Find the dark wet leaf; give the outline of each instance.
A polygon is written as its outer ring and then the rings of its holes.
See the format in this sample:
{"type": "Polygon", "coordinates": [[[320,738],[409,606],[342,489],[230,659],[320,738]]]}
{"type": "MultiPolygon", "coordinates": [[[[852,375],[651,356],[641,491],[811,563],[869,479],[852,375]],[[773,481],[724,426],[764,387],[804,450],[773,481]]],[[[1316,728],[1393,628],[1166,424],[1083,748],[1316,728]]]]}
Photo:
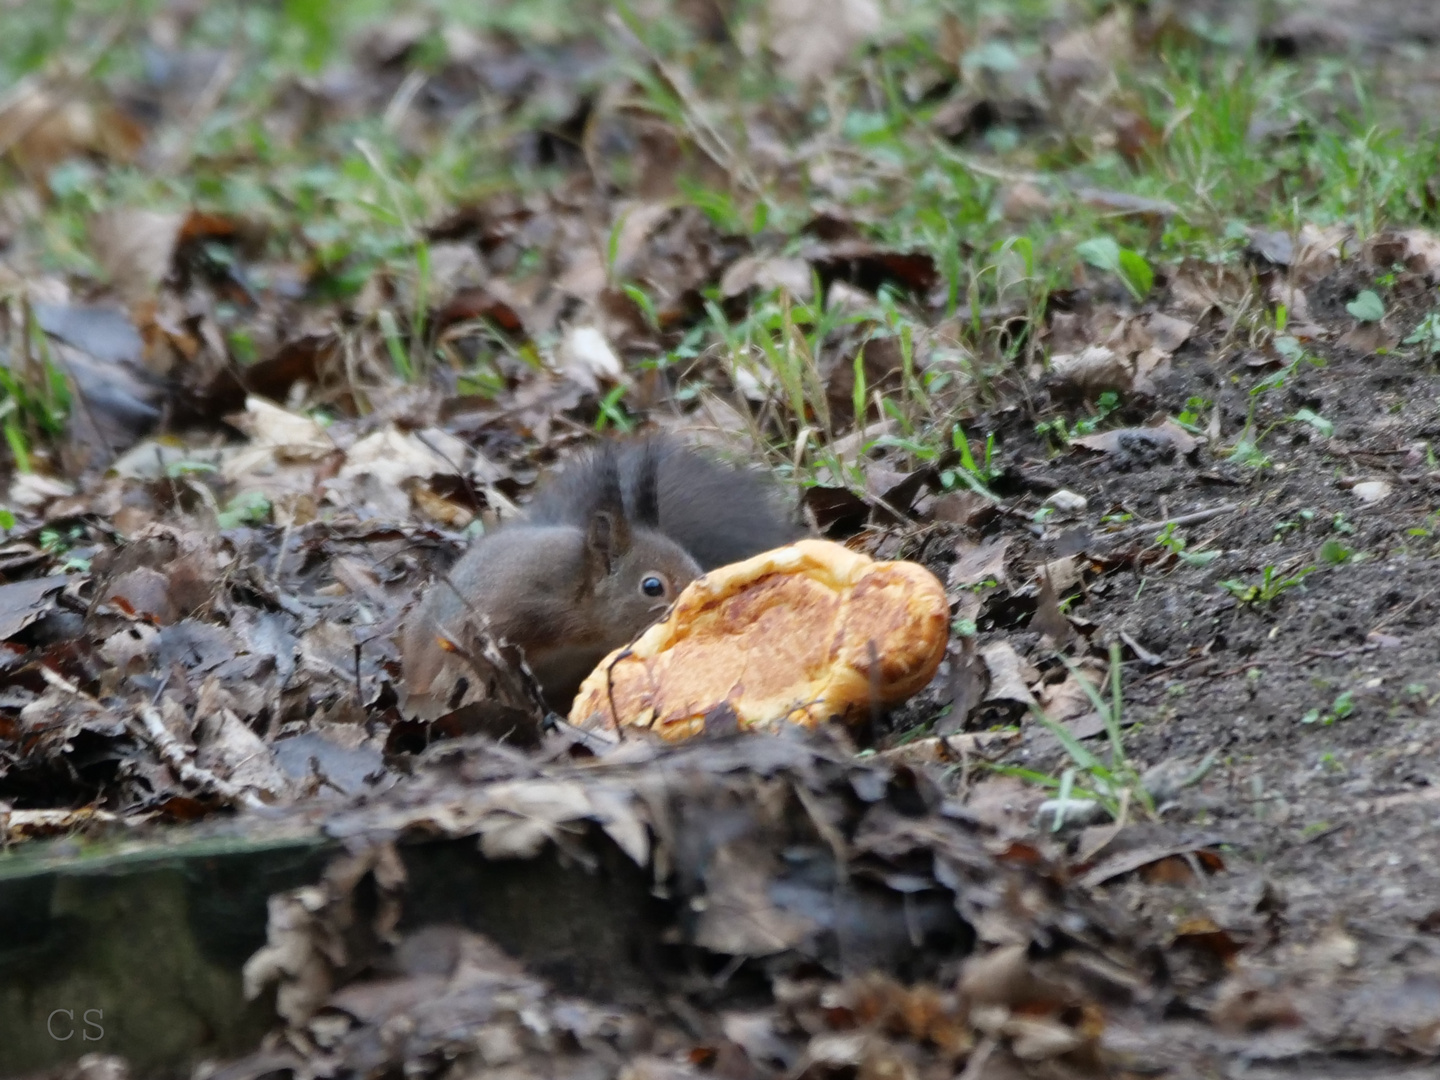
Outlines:
{"type": "Polygon", "coordinates": [[[0,585],[0,641],[8,640],[55,608],[55,598],[73,579],[68,575],[61,574],[0,585]]]}

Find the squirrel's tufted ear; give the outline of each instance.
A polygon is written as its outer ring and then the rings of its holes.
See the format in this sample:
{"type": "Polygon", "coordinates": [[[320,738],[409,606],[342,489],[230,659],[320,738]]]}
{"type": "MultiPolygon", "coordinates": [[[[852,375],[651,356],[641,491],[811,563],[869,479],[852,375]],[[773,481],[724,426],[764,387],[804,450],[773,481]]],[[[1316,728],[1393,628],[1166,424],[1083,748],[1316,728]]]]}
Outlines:
{"type": "Polygon", "coordinates": [[[630,549],[632,539],[629,524],[624,514],[605,509],[592,511],[587,527],[586,542],[591,581],[595,581],[614,572],[616,564],[630,549]]]}
{"type": "Polygon", "coordinates": [[[631,459],[634,464],[629,506],[630,516],[638,523],[651,528],[660,528],[659,478],[660,468],[667,451],[667,444],[661,439],[650,436],[637,445],[631,459]]]}

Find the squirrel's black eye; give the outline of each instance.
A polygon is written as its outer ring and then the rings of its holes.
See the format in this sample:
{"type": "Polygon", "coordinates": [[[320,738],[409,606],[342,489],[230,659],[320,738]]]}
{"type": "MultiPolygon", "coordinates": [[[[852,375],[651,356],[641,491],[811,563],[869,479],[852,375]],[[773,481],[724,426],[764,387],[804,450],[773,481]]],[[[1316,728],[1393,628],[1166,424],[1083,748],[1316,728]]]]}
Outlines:
{"type": "Polygon", "coordinates": [[[657,575],[648,575],[640,583],[640,588],[643,594],[648,597],[657,598],[664,596],[667,591],[667,585],[664,579],[657,575]]]}

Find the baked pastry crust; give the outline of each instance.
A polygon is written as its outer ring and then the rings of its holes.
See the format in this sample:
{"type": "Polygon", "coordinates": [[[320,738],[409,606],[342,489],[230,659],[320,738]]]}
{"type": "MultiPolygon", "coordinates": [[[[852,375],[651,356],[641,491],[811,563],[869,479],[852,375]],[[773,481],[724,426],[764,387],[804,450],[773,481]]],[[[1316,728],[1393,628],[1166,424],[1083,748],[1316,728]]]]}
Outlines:
{"type": "Polygon", "coordinates": [[[925,687],[944,656],[949,624],[948,602],[942,585],[926,568],[911,562],[879,562],[830,541],[804,540],[710,572],[689,584],[665,618],[628,646],[609,654],[582,684],[571,711],[571,722],[585,727],[644,727],[669,740],[688,738],[704,730],[707,718],[733,713],[742,728],[765,728],[788,722],[810,727],[832,718],[851,721],[867,716],[875,705],[897,704],[925,687]]]}

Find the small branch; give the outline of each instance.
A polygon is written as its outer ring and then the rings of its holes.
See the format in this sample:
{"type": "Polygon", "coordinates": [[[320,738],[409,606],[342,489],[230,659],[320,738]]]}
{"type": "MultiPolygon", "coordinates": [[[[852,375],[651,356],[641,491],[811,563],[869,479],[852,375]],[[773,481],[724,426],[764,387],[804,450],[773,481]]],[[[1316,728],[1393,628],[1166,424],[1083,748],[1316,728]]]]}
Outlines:
{"type": "Polygon", "coordinates": [[[1096,539],[1114,540],[1125,539],[1164,529],[1169,526],[1179,527],[1199,524],[1239,509],[1239,503],[1226,503],[1215,507],[1155,522],[1138,524],[1112,533],[1101,533],[1096,539]]]}
{"type": "Polygon", "coordinates": [[[253,808],[264,806],[263,801],[251,790],[223,779],[213,773],[194,764],[178,741],[165,726],[158,709],[151,705],[143,705],[138,711],[138,725],[133,717],[128,724],[132,730],[150,744],[162,759],[184,784],[206,793],[217,795],[227,801],[253,808]]]}

